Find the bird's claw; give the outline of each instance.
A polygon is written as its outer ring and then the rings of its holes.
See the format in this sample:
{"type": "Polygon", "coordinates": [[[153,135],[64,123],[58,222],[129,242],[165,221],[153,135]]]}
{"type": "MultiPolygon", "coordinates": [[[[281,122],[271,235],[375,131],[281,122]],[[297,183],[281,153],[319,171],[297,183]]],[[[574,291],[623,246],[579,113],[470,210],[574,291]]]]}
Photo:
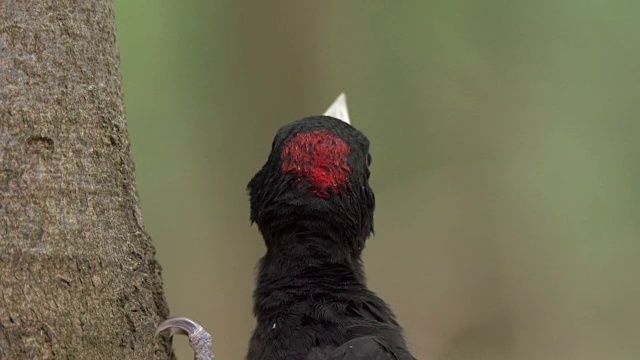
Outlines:
{"type": "Polygon", "coordinates": [[[200,325],[196,322],[188,318],[182,317],[176,317],[165,320],[161,323],[156,330],[156,335],[157,335],[166,330],[171,330],[171,336],[177,333],[188,336],[190,346],[194,352],[194,360],[213,360],[214,356],[212,352],[212,340],[210,334],[200,325]]]}

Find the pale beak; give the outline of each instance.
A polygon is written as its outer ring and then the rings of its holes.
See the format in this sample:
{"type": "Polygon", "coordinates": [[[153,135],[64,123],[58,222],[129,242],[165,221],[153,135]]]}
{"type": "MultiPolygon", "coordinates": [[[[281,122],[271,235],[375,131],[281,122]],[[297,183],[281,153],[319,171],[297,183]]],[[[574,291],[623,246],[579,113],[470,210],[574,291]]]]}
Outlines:
{"type": "Polygon", "coordinates": [[[326,111],[323,115],[333,117],[343,121],[347,123],[347,124],[351,124],[347,106],[346,97],[345,93],[343,91],[337,98],[333,103],[326,111]]]}

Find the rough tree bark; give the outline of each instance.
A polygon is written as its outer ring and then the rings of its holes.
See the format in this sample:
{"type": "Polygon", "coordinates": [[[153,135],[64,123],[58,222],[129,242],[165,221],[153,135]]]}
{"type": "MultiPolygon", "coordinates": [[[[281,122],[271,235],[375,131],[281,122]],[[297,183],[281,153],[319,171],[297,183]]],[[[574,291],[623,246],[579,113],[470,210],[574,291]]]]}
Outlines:
{"type": "Polygon", "coordinates": [[[92,359],[107,358],[128,359],[173,358],[169,342],[154,336],[155,326],[169,314],[163,292],[159,266],[154,259],[155,251],[143,226],[136,189],[121,90],[118,53],[116,48],[113,5],[111,0],[60,1],[56,0],[0,0],[0,359],[92,359]]]}

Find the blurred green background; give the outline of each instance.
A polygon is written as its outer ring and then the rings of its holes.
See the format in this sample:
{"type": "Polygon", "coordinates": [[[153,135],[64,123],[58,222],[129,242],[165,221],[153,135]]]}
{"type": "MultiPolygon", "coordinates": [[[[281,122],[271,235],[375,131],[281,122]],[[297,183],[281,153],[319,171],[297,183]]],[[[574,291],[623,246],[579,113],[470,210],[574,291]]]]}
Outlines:
{"type": "MultiPolygon", "coordinates": [[[[178,1],[115,1],[126,107],[146,227],[156,246],[172,316],[192,316],[213,334],[215,354],[221,359],[243,359],[252,327],[251,298],[255,265],[265,249],[256,228],[249,225],[245,185],[266,159],[277,127],[303,116],[322,113],[340,91],[346,90],[353,124],[371,138],[373,159],[372,185],[377,193],[376,234],[367,244],[365,263],[370,285],[395,309],[418,359],[640,359],[640,220],[640,119],[640,1],[535,1],[309,1],[263,2],[186,0],[178,1]]],[[[193,358],[184,337],[175,341],[181,359],[193,358]]]]}

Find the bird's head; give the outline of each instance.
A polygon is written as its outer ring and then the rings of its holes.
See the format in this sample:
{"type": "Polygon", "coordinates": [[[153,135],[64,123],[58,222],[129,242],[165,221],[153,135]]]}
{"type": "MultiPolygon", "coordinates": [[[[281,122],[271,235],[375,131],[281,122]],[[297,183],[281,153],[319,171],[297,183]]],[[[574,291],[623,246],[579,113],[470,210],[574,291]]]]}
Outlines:
{"type": "Polygon", "coordinates": [[[369,183],[371,157],[369,153],[369,141],[362,133],[349,124],[345,98],[342,94],[324,115],[307,117],[284,126],[276,134],[269,157],[262,168],[252,179],[248,185],[251,205],[251,220],[257,224],[268,245],[271,239],[283,236],[285,231],[302,233],[311,231],[317,233],[329,232],[333,235],[349,239],[354,247],[361,249],[365,240],[373,230],[374,195],[369,183]]]}

